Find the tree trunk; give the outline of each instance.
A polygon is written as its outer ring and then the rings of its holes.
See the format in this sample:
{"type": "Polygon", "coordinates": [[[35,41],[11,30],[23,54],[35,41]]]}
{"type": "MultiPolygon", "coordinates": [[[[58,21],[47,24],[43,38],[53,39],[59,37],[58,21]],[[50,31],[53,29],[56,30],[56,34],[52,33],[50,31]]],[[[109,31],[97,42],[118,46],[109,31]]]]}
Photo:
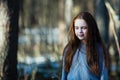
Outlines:
{"type": "Polygon", "coordinates": [[[9,29],[8,30],[9,26],[9,22],[8,18],[9,20],[7,9],[6,3],[5,3],[2,1],[0,1],[0,80],[2,79],[3,75],[3,69],[4,61],[5,61],[8,49],[8,39],[7,41],[8,37],[8,33],[9,29]]]}
{"type": "Polygon", "coordinates": [[[73,0],[65,0],[65,21],[67,25],[67,28],[69,26],[71,21],[72,15],[73,4],[73,0]]]}
{"type": "Polygon", "coordinates": [[[105,5],[104,0],[96,0],[96,10],[95,8],[96,12],[95,12],[97,23],[98,23],[98,27],[102,38],[105,43],[107,44],[109,39],[107,38],[109,38],[108,35],[108,30],[109,20],[109,16],[105,5]]]}
{"type": "Polygon", "coordinates": [[[19,32],[18,26],[18,22],[19,8],[19,0],[7,0],[8,9],[10,14],[10,20],[9,18],[10,22],[9,33],[8,41],[9,39],[8,46],[8,50],[6,59],[4,64],[4,68],[3,71],[4,69],[5,80],[17,80],[17,56],[18,42],[18,30],[19,32]]]}

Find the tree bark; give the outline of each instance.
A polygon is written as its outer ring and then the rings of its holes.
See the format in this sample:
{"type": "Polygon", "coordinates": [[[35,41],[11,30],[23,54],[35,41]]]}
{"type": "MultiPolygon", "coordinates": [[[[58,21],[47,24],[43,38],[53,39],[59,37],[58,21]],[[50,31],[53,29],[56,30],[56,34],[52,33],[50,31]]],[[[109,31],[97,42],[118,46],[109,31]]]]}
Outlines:
{"type": "Polygon", "coordinates": [[[2,79],[3,75],[3,69],[4,61],[5,61],[8,49],[7,43],[8,45],[8,39],[7,41],[8,37],[8,33],[9,29],[8,30],[9,26],[9,22],[8,18],[9,20],[7,9],[6,3],[5,3],[2,1],[0,1],[0,80],[2,79]]]}
{"type": "Polygon", "coordinates": [[[65,0],[65,21],[68,27],[70,23],[72,18],[72,14],[73,4],[73,0],[65,0]]]}
{"type": "Polygon", "coordinates": [[[95,11],[96,9],[95,13],[98,26],[101,36],[104,42],[107,44],[109,39],[108,34],[109,18],[108,11],[107,11],[104,0],[96,0],[96,7],[95,11]]]}
{"type": "Polygon", "coordinates": [[[18,43],[18,30],[19,32],[18,22],[19,8],[19,0],[7,0],[7,3],[9,12],[10,20],[9,18],[10,22],[9,33],[8,41],[9,39],[8,46],[8,50],[6,59],[4,64],[4,68],[3,71],[4,69],[5,80],[17,80],[17,57],[18,43]]]}

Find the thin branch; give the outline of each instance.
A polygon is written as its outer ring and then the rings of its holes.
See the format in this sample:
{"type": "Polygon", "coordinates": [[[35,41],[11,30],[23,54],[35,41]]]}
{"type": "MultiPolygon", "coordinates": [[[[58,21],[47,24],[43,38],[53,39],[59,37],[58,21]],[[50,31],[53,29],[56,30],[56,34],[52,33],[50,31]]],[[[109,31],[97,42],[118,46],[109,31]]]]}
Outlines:
{"type": "Polygon", "coordinates": [[[114,26],[112,28],[111,26],[112,30],[115,40],[116,44],[119,55],[119,59],[120,57],[120,48],[117,35],[115,31],[115,26],[118,27],[120,26],[119,21],[117,21],[115,17],[116,17],[115,11],[112,9],[111,5],[107,2],[105,2],[105,4],[108,10],[111,20],[112,21],[113,21],[114,26]]]}

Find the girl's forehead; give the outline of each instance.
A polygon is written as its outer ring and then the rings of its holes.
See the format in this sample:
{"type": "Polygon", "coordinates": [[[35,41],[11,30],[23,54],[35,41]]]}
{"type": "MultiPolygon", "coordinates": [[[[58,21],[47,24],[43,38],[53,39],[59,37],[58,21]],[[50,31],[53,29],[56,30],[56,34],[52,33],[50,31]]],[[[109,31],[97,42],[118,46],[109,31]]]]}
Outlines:
{"type": "Polygon", "coordinates": [[[87,24],[85,20],[83,19],[75,19],[74,26],[87,26],[87,24]]]}

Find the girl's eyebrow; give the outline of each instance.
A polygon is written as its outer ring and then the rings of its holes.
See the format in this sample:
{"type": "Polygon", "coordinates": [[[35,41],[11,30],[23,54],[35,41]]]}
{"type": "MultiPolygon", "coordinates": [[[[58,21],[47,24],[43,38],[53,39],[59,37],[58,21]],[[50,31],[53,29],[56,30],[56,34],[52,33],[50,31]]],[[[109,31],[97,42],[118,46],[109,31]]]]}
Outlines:
{"type": "Polygon", "coordinates": [[[78,27],[80,26],[76,26],[74,27],[78,27]]]}
{"type": "Polygon", "coordinates": [[[77,27],[79,26],[74,26],[77,27]]]}
{"type": "Polygon", "coordinates": [[[88,27],[86,26],[81,26],[84,27],[88,27]]]}

